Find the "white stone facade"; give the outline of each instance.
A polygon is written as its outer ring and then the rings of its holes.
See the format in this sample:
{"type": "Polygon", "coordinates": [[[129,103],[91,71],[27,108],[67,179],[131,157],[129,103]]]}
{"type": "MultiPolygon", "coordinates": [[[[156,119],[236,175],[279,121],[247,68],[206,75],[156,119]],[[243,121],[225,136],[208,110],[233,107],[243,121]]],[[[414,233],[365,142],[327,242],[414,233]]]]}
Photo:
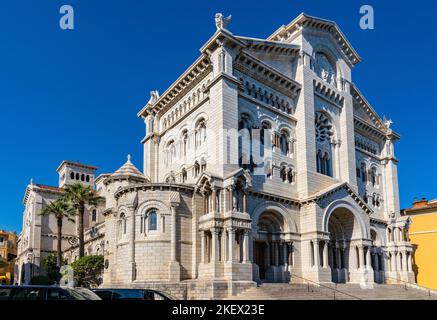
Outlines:
{"type": "Polygon", "coordinates": [[[300,282],[303,278],[318,282],[352,282],[366,284],[391,282],[397,280],[414,281],[411,265],[412,245],[407,241],[408,219],[400,216],[397,175],[397,160],[394,154],[394,144],[400,137],[390,128],[391,122],[379,117],[352,81],[352,69],[361,59],[335,23],[303,14],[286,26],[281,27],[267,39],[240,37],[223,28],[224,24],[219,15],[216,32],[201,49],[201,55],[161,96],[153,90],[150,100],[138,114],[145,122],[146,134],[142,142],[144,149],[144,169],[141,174],[129,161],[114,174],[100,176],[96,181],[97,190],[106,198],[106,205],[101,210],[106,220],[101,230],[104,236],[105,269],[103,287],[152,287],[164,289],[184,298],[217,298],[236,293],[259,282],[300,282]]]}

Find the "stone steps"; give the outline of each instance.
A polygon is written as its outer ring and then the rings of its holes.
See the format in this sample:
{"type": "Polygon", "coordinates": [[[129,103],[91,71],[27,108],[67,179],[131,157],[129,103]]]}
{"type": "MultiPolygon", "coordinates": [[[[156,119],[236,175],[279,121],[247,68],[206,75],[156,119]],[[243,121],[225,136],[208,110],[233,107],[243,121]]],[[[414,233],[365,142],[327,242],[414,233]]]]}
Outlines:
{"type": "MultiPolygon", "coordinates": [[[[288,284],[284,283],[276,284],[268,284],[266,283],[250,289],[235,297],[230,298],[237,300],[334,300],[334,292],[328,288],[324,287],[304,284],[288,284]]],[[[373,289],[363,289],[357,284],[339,284],[330,286],[338,290],[335,294],[335,300],[352,300],[356,299],[371,300],[437,300],[437,295],[432,293],[430,297],[428,292],[414,288],[406,288],[402,285],[382,284],[375,284],[373,289]]]]}

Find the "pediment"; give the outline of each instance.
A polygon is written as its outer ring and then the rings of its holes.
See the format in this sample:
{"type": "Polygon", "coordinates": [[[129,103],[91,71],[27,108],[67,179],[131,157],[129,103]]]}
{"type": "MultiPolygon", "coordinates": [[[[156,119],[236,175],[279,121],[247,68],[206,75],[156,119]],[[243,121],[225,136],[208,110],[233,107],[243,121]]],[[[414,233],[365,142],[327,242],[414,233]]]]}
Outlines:
{"type": "Polygon", "coordinates": [[[358,89],[354,86],[352,86],[351,91],[353,98],[353,110],[354,116],[367,123],[371,125],[382,132],[387,132],[388,128],[384,122],[368,102],[358,89]]]}
{"type": "Polygon", "coordinates": [[[369,216],[373,214],[373,211],[358,194],[352,187],[352,186],[345,182],[346,183],[338,183],[318,192],[314,195],[301,202],[304,203],[317,202],[320,207],[326,207],[332,202],[340,198],[350,197],[365,213],[369,215],[369,216]]]}

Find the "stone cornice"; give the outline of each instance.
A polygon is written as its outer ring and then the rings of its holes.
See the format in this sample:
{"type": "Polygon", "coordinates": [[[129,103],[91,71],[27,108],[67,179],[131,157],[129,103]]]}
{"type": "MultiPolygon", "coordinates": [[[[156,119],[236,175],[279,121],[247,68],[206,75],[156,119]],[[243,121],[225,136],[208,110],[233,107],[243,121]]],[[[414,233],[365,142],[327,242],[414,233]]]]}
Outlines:
{"type": "Polygon", "coordinates": [[[237,38],[245,42],[246,44],[246,49],[249,50],[264,54],[283,55],[294,57],[298,57],[300,52],[300,46],[292,44],[275,41],[271,41],[262,39],[256,39],[254,38],[237,36],[237,38]]]}
{"type": "Polygon", "coordinates": [[[378,132],[384,136],[389,136],[396,140],[400,139],[400,135],[387,127],[370,104],[356,86],[353,83],[351,86],[351,93],[353,98],[363,109],[374,123],[371,124],[360,118],[356,116],[353,116],[368,126],[372,127],[378,132]]]}
{"type": "Polygon", "coordinates": [[[236,58],[234,64],[235,69],[270,87],[287,96],[294,98],[296,97],[301,89],[301,85],[294,80],[288,77],[279,71],[269,66],[249,53],[243,50],[236,58]]]}
{"type": "Polygon", "coordinates": [[[174,83],[167,89],[153,105],[147,104],[138,114],[139,117],[146,116],[147,112],[152,112],[157,113],[161,111],[165,111],[169,107],[173,105],[200,81],[206,76],[211,69],[211,63],[209,59],[206,55],[202,54],[174,83]]]}
{"type": "Polygon", "coordinates": [[[194,193],[194,186],[190,185],[186,185],[173,183],[147,183],[145,184],[138,184],[121,188],[114,195],[115,199],[119,199],[123,195],[132,192],[151,190],[152,191],[158,190],[163,191],[182,191],[190,193],[194,193]]]}
{"type": "Polygon", "coordinates": [[[320,81],[316,79],[315,78],[313,82],[314,86],[314,90],[315,94],[319,96],[321,98],[327,101],[341,109],[343,107],[344,99],[344,98],[341,93],[338,92],[337,89],[325,82],[320,81]]]}
{"type": "Polygon", "coordinates": [[[286,26],[284,25],[275,31],[272,35],[268,37],[268,40],[279,41],[285,41],[292,36],[293,33],[300,32],[304,28],[306,28],[324,31],[330,33],[338,44],[342,52],[348,58],[350,65],[357,65],[361,60],[361,58],[349,42],[343,33],[335,22],[319,18],[314,17],[301,13],[300,15],[286,26]]]}
{"type": "Polygon", "coordinates": [[[298,199],[295,199],[281,196],[274,194],[272,194],[265,192],[256,191],[250,190],[249,193],[251,196],[276,202],[292,205],[300,207],[301,203],[298,199]]]}
{"type": "Polygon", "coordinates": [[[317,202],[343,189],[347,191],[347,192],[358,205],[369,215],[373,214],[373,210],[366,204],[347,182],[337,184],[327,189],[323,190],[316,194],[306,199],[301,202],[303,204],[308,204],[313,202],[317,202]]]}
{"type": "Polygon", "coordinates": [[[385,133],[374,126],[363,119],[356,115],[354,115],[354,122],[355,128],[360,130],[364,133],[369,134],[377,138],[382,139],[385,137],[385,133]]]}

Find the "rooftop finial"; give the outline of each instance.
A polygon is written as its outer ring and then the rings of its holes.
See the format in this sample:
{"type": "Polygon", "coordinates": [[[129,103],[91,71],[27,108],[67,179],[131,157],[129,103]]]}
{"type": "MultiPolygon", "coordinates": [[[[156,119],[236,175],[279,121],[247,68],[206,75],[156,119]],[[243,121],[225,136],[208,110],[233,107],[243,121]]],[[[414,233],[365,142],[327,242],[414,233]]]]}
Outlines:
{"type": "Polygon", "coordinates": [[[383,119],[384,125],[388,128],[386,129],[390,129],[390,128],[393,123],[394,122],[390,119],[386,119],[388,118],[384,115],[383,119]]]}
{"type": "Polygon", "coordinates": [[[232,18],[232,15],[229,15],[229,16],[225,18],[222,13],[216,13],[215,18],[215,22],[217,30],[218,29],[227,29],[227,27],[230,22],[232,18]]]}
{"type": "Polygon", "coordinates": [[[35,184],[33,182],[33,178],[31,178],[30,181],[30,185],[31,185],[35,184]]]}
{"type": "Polygon", "coordinates": [[[153,105],[154,104],[159,100],[159,92],[156,90],[150,92],[150,98],[147,104],[153,105]]]}
{"type": "Polygon", "coordinates": [[[131,162],[131,156],[129,153],[127,156],[127,161],[130,162],[131,162]]]}

